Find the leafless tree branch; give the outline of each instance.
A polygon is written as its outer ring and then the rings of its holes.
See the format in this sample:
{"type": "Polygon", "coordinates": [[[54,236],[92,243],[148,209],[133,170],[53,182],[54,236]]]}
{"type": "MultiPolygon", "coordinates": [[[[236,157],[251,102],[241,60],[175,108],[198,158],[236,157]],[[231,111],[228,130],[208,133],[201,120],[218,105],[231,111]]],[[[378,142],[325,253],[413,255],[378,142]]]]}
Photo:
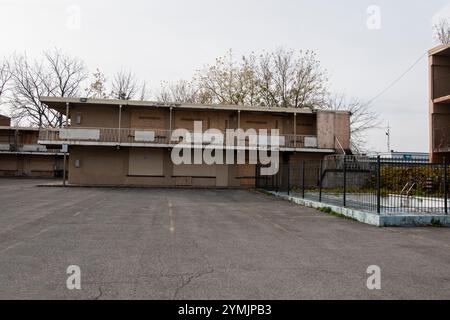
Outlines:
{"type": "Polygon", "coordinates": [[[435,37],[437,41],[444,45],[449,45],[450,43],[450,24],[449,19],[444,18],[434,25],[434,31],[435,37]]]}

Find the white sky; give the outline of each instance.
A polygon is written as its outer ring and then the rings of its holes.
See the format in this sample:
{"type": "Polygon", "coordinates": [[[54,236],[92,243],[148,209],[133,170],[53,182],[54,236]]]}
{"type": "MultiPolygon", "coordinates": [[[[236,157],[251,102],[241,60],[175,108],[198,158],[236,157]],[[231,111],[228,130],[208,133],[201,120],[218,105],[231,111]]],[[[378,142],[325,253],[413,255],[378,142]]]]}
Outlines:
{"type": "MultiPolygon", "coordinates": [[[[439,16],[450,17],[450,2],[446,0],[406,0],[386,1],[345,0],[341,1],[323,0],[221,0],[166,0],[162,1],[116,0],[0,0],[0,57],[26,51],[29,56],[38,56],[44,50],[56,47],[83,59],[93,72],[98,66],[107,76],[122,68],[131,69],[153,89],[158,89],[161,80],[174,81],[182,78],[189,79],[195,70],[224,54],[231,48],[236,55],[284,47],[290,49],[311,49],[316,51],[323,65],[329,72],[333,90],[366,100],[373,98],[409,67],[426,51],[436,44],[432,37],[432,20],[439,16]],[[369,29],[366,24],[370,14],[366,11],[373,4],[380,8],[380,29],[369,29]]],[[[389,121],[391,128],[391,148],[397,151],[428,151],[428,86],[427,59],[423,58],[417,66],[389,91],[373,103],[374,109],[380,113],[385,124],[389,121]]],[[[387,151],[385,129],[374,129],[369,135],[368,148],[378,151],[387,151]]]]}

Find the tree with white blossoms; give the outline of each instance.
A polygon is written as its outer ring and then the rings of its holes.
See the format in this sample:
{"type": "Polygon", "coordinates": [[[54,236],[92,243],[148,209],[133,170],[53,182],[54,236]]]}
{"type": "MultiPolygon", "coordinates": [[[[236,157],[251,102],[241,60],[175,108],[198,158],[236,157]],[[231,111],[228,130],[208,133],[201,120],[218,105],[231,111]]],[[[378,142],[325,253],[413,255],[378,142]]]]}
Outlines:
{"type": "Polygon", "coordinates": [[[364,143],[364,137],[368,130],[378,125],[378,116],[368,103],[363,102],[355,98],[346,99],[344,95],[330,94],[328,76],[313,50],[298,51],[279,49],[271,53],[267,52],[257,55],[253,53],[247,56],[242,56],[239,60],[235,60],[231,51],[224,56],[217,58],[214,63],[196,71],[191,80],[181,80],[172,84],[163,81],[158,99],[164,102],[226,104],[251,106],[265,106],[269,108],[300,108],[346,110],[351,112],[352,149],[359,150],[364,143]]]}

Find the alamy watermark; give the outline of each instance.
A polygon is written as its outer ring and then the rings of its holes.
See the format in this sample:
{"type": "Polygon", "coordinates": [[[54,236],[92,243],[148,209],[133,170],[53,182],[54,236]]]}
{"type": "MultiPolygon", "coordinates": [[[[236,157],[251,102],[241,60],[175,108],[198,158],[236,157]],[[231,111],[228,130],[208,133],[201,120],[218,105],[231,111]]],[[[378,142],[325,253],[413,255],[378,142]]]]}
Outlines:
{"type": "Polygon", "coordinates": [[[203,131],[202,121],[194,121],[194,129],[193,133],[186,129],[177,129],[172,132],[171,141],[177,143],[173,148],[171,154],[172,161],[175,165],[188,164],[205,164],[209,165],[218,164],[262,164],[260,175],[273,175],[277,173],[279,169],[279,150],[280,146],[284,145],[284,137],[279,135],[279,129],[271,129],[269,134],[269,129],[249,129],[245,130],[241,129],[226,129],[224,134],[220,129],[209,129],[203,131]],[[245,156],[248,151],[248,157],[245,156]]]}
{"type": "Polygon", "coordinates": [[[75,265],[71,265],[67,268],[66,273],[70,275],[69,276],[66,281],[66,285],[67,289],[72,290],[76,289],[79,290],[81,289],[81,270],[79,266],[75,265]]]}
{"type": "Polygon", "coordinates": [[[367,268],[366,273],[371,275],[367,278],[366,286],[367,285],[368,290],[381,290],[381,268],[376,265],[372,265],[367,268]]]}
{"type": "Polygon", "coordinates": [[[71,5],[66,8],[67,19],[66,20],[66,27],[70,30],[77,30],[81,29],[81,8],[77,5],[71,5]]]}
{"type": "Polygon", "coordinates": [[[372,5],[368,7],[366,11],[368,15],[366,22],[366,25],[369,30],[380,30],[382,25],[381,24],[381,8],[377,5],[372,5]]]}

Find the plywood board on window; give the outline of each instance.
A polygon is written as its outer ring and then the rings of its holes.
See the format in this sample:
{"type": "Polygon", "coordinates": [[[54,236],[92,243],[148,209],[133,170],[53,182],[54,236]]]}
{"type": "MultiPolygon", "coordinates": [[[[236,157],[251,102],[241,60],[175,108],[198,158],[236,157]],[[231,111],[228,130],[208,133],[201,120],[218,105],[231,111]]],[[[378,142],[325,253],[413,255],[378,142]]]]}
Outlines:
{"type": "Polygon", "coordinates": [[[154,148],[131,148],[129,154],[129,167],[128,174],[138,176],[163,176],[163,150],[154,148]]]}

